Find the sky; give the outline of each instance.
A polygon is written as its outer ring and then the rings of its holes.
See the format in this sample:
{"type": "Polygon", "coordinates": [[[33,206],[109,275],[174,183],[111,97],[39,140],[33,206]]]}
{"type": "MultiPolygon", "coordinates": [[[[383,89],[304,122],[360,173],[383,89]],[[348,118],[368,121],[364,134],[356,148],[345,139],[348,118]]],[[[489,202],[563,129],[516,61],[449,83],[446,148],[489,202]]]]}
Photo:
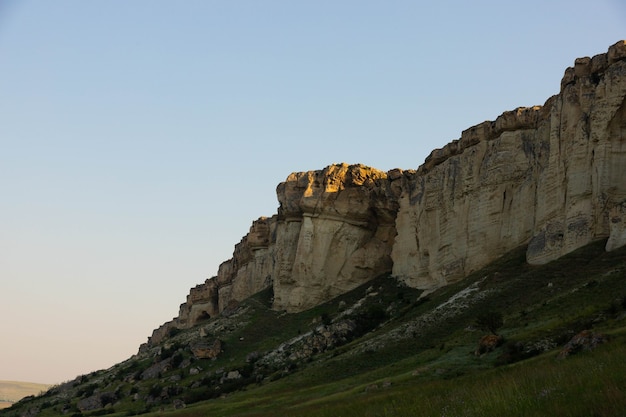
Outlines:
{"type": "Polygon", "coordinates": [[[578,1],[528,0],[521,2],[484,1],[322,0],[90,0],[0,0],[0,380],[58,383],[111,366],[132,356],[155,328],[175,317],[190,288],[217,274],[219,264],[232,256],[234,246],[248,231],[253,219],[277,213],[276,186],[292,172],[321,169],[336,162],[360,163],[380,169],[416,169],[432,150],[460,137],[461,131],[520,106],[540,105],[559,91],[563,71],[577,58],[606,52],[609,46],[626,37],[626,6],[619,0],[578,1]]]}

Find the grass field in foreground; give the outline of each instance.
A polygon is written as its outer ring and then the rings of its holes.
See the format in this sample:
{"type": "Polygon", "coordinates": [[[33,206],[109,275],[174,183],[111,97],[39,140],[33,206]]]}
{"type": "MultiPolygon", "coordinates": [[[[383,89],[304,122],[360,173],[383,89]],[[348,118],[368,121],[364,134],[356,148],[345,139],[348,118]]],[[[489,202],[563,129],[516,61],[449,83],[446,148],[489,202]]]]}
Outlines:
{"type": "Polygon", "coordinates": [[[380,386],[372,391],[360,389],[331,393],[323,385],[308,390],[274,392],[266,398],[255,390],[238,393],[222,400],[205,403],[176,412],[161,414],[182,417],[194,417],[220,415],[232,415],[256,417],[371,417],[394,416],[463,416],[500,417],[504,415],[521,416],[588,416],[607,417],[626,415],[626,340],[623,328],[619,334],[615,334],[612,342],[599,348],[595,351],[583,353],[564,360],[557,360],[554,352],[523,362],[490,370],[449,379],[431,380],[422,381],[418,378],[390,380],[391,384],[388,388],[380,386]]]}

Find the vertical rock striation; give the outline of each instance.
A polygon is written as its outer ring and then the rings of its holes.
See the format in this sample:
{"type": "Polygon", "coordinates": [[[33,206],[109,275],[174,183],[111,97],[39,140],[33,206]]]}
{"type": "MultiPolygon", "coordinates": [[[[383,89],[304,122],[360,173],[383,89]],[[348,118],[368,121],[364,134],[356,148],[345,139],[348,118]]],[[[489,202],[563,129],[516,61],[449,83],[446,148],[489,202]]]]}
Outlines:
{"type": "Polygon", "coordinates": [[[392,170],[387,173],[361,165],[334,164],[319,171],[293,173],[276,188],[280,206],[276,216],[256,220],[248,233],[236,247],[232,258],[219,267],[218,275],[192,289],[177,318],[154,331],[153,341],[161,340],[174,327],[189,327],[204,319],[221,313],[230,305],[270,286],[274,292],[274,308],[293,312],[307,309],[346,292],[379,275],[391,273],[412,287],[431,290],[458,280],[520,245],[527,245],[527,261],[536,264],[548,262],[599,238],[607,239],[607,251],[626,245],[626,40],[610,46],[608,53],[576,60],[574,66],[565,71],[559,94],[548,99],[544,105],[506,111],[494,121],[483,122],[462,132],[461,138],[433,151],[418,170],[392,170]]]}
{"type": "Polygon", "coordinates": [[[527,261],[537,264],[551,261],[598,238],[608,238],[607,251],[626,243],[624,204],[626,197],[626,43],[621,41],[611,47],[608,53],[576,60],[575,66],[566,70],[559,94],[551,98],[542,107],[520,108],[503,114],[494,122],[484,122],[463,132],[461,139],[433,152],[416,173],[405,179],[396,225],[398,232],[392,256],[394,262],[393,273],[411,286],[433,289],[460,279],[515,247],[527,244],[527,261]]]}
{"type": "Polygon", "coordinates": [[[461,139],[440,151],[435,151],[419,170],[405,180],[396,223],[398,232],[392,255],[394,263],[393,274],[404,280],[408,285],[425,289],[437,288],[460,279],[468,273],[485,265],[499,256],[527,241],[532,236],[534,223],[531,208],[537,192],[536,179],[549,152],[538,138],[544,130],[536,128],[545,108],[534,107],[505,113],[494,122],[487,122],[464,131],[461,139]],[[443,153],[447,158],[438,158],[443,153]]]}

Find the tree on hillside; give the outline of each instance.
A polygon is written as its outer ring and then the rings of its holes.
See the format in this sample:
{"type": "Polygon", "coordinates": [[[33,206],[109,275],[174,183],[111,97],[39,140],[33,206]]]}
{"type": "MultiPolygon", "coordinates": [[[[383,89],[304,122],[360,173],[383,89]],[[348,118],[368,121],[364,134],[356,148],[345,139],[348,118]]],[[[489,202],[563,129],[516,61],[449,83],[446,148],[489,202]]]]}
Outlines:
{"type": "Polygon", "coordinates": [[[475,323],[477,327],[481,328],[490,332],[495,335],[498,335],[497,331],[503,326],[503,317],[500,312],[492,311],[489,311],[479,314],[475,323]]]}

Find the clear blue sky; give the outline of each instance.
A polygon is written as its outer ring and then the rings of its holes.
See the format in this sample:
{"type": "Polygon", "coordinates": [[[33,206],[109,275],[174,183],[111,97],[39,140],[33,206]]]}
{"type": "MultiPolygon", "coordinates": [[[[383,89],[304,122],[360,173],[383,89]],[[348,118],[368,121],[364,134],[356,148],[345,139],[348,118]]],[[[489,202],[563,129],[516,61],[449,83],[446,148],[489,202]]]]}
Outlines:
{"type": "Polygon", "coordinates": [[[418,168],[430,151],[460,137],[461,131],[516,107],[540,104],[558,91],[563,72],[578,57],[604,53],[611,44],[626,37],[626,8],[622,1],[466,1],[272,0],[172,1],[149,0],[0,0],[0,359],[0,379],[56,383],[130,358],[156,327],[175,316],[191,287],[214,275],[255,218],[277,212],[276,186],[292,172],[320,169],[334,162],[363,163],[383,170],[418,168]]]}

